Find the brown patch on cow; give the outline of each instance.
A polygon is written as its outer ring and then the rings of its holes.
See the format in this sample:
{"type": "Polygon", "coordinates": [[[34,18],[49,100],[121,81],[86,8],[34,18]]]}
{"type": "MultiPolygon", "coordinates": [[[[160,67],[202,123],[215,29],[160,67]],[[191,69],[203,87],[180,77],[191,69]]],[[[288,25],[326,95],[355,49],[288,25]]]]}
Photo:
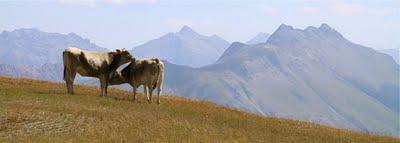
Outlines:
{"type": "Polygon", "coordinates": [[[84,68],[87,72],[87,76],[93,77],[97,77],[97,76],[99,72],[99,70],[92,67],[89,62],[85,56],[84,52],[81,52],[80,56],[79,54],[79,60],[83,66],[84,68]]]}
{"type": "Polygon", "coordinates": [[[121,75],[128,81],[126,82],[131,82],[131,69],[133,62],[130,63],[130,64],[121,71],[121,75]]]}
{"type": "Polygon", "coordinates": [[[110,72],[116,70],[118,68],[121,58],[121,53],[114,52],[110,52],[107,54],[111,57],[112,61],[110,65],[109,64],[108,72],[110,72]]]}

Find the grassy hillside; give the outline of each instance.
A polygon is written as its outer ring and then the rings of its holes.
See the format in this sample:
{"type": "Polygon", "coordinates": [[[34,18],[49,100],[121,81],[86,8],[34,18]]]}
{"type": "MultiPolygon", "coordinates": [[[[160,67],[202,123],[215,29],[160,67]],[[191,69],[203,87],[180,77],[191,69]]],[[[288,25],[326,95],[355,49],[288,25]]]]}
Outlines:
{"type": "Polygon", "coordinates": [[[172,96],[163,96],[160,105],[145,102],[142,95],[139,96],[139,102],[133,103],[127,100],[130,93],[121,90],[111,89],[109,98],[98,97],[99,89],[85,86],[76,86],[76,95],[67,95],[63,84],[59,84],[43,81],[0,77],[0,142],[119,142],[145,141],[158,142],[400,142],[397,138],[370,135],[303,122],[259,116],[226,108],[205,101],[194,101],[172,96]]]}

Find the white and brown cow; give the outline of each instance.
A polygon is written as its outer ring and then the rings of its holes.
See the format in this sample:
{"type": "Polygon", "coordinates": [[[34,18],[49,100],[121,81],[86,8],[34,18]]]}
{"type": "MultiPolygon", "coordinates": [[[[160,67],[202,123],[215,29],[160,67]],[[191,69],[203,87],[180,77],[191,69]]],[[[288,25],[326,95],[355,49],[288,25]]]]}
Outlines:
{"type": "Polygon", "coordinates": [[[72,94],[74,93],[73,88],[73,83],[77,72],[82,76],[99,78],[101,91],[101,96],[107,95],[107,90],[109,74],[117,69],[121,65],[127,63],[131,60],[132,56],[127,50],[123,49],[117,49],[116,52],[103,52],[87,51],[74,47],[67,47],[63,52],[64,74],[64,79],[66,83],[68,93],[72,94]]]}
{"type": "Polygon", "coordinates": [[[136,100],[136,89],[141,85],[143,85],[145,95],[150,103],[152,102],[152,93],[154,89],[157,89],[157,103],[160,104],[160,99],[159,97],[161,93],[164,74],[164,63],[157,58],[142,59],[138,60],[133,57],[131,63],[120,72],[115,70],[110,76],[109,81],[110,85],[115,85],[119,84],[128,83],[132,86],[134,95],[133,100],[136,100]]]}

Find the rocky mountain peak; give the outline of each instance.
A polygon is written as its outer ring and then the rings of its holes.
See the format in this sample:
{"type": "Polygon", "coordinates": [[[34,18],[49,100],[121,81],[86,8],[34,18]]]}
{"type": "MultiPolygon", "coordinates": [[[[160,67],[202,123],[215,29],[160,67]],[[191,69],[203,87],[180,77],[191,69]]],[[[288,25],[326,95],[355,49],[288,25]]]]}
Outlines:
{"type": "Polygon", "coordinates": [[[321,24],[321,26],[317,28],[317,27],[310,26],[304,29],[296,29],[291,26],[283,24],[271,35],[267,42],[274,44],[283,45],[284,45],[290,42],[303,41],[303,42],[308,41],[306,42],[314,41],[329,40],[327,39],[336,40],[345,40],[341,34],[334,29],[332,28],[328,25],[324,23],[325,24],[321,24]]]}
{"type": "Polygon", "coordinates": [[[187,35],[188,34],[192,35],[195,34],[197,35],[197,32],[196,32],[191,28],[190,27],[185,25],[185,26],[182,27],[178,33],[181,34],[187,35]]]}
{"type": "Polygon", "coordinates": [[[294,28],[292,26],[284,24],[281,24],[276,31],[281,31],[294,30],[294,28]]]}
{"type": "Polygon", "coordinates": [[[321,30],[328,31],[329,30],[333,30],[333,28],[331,28],[328,24],[325,23],[321,24],[322,25],[318,28],[321,30]]]}

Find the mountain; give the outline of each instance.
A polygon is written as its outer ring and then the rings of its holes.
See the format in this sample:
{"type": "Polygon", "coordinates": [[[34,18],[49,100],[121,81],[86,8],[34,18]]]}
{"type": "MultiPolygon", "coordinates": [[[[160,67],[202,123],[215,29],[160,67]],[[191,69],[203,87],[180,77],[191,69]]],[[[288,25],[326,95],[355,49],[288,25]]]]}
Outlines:
{"type": "Polygon", "coordinates": [[[79,47],[86,50],[107,51],[107,49],[103,48],[91,43],[89,39],[85,39],[73,33],[67,35],[56,33],[49,33],[41,31],[37,29],[18,29],[10,32],[8,31],[3,31],[0,35],[0,64],[4,64],[18,66],[32,66],[39,67],[47,63],[62,63],[62,59],[61,54],[64,49],[69,46],[74,46],[79,47]]]}
{"type": "Polygon", "coordinates": [[[395,60],[397,64],[400,64],[400,49],[380,49],[382,50],[377,50],[380,52],[386,54],[390,56],[395,60]]]}
{"type": "MultiPolygon", "coordinates": [[[[66,34],[52,33],[44,32],[34,28],[28,29],[23,28],[12,31],[3,31],[0,35],[0,75],[5,75],[15,77],[22,77],[56,81],[62,81],[63,75],[62,52],[66,47],[75,46],[86,50],[97,51],[109,51],[105,48],[100,47],[86,39],[85,39],[73,33],[66,34]]],[[[89,78],[82,78],[78,75],[77,80],[79,82],[89,78]]]]}
{"type": "Polygon", "coordinates": [[[186,25],[179,32],[173,33],[169,33],[157,39],[152,40],[142,45],[133,48],[133,51],[131,51],[135,56],[140,57],[158,57],[169,62],[180,65],[184,65],[194,67],[199,67],[210,64],[216,61],[221,55],[224,51],[229,45],[229,43],[223,39],[215,35],[209,36],[204,36],[199,34],[186,25]]]}
{"type": "Polygon", "coordinates": [[[183,95],[187,97],[211,101],[227,106],[250,111],[264,115],[312,121],[333,126],[383,134],[399,135],[399,94],[400,86],[398,81],[400,72],[399,67],[389,55],[379,53],[372,49],[353,43],[345,38],[338,32],[326,24],[323,24],[319,27],[308,27],[304,29],[297,29],[283,24],[272,34],[265,44],[250,45],[234,42],[215,63],[201,68],[193,68],[166,63],[165,88],[176,95],[183,95]]]}
{"type": "Polygon", "coordinates": [[[268,39],[270,35],[271,34],[261,32],[259,33],[254,37],[248,41],[247,40],[246,44],[251,45],[259,44],[261,43],[265,43],[268,39]]]}
{"type": "Polygon", "coordinates": [[[139,94],[138,101],[133,102],[128,99],[132,97],[131,92],[109,88],[109,97],[100,97],[98,87],[76,86],[76,94],[72,95],[66,94],[65,85],[60,83],[56,83],[27,79],[20,79],[0,77],[0,138],[1,142],[82,142],[305,142],[309,143],[318,142],[342,142],[363,143],[368,142],[381,143],[393,143],[400,142],[399,138],[366,134],[362,133],[329,127],[311,123],[285,119],[266,117],[234,110],[208,102],[192,100],[174,96],[161,96],[161,104],[150,104],[143,99],[144,94],[139,94]]]}

